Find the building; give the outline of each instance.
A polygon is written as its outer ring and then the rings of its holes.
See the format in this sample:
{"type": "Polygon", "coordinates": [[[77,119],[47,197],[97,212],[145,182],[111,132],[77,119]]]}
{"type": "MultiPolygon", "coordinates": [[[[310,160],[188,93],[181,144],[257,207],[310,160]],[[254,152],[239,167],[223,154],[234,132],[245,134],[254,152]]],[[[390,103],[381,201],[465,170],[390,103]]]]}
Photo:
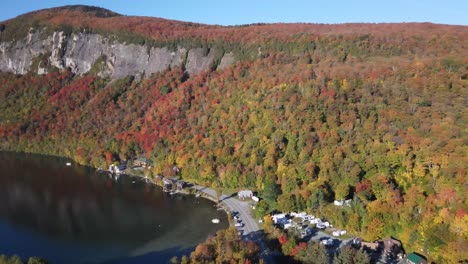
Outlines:
{"type": "Polygon", "coordinates": [[[146,168],[151,166],[152,164],[153,163],[149,160],[145,158],[141,157],[140,157],[135,160],[134,160],[133,164],[134,166],[146,168]]]}
{"type": "Polygon", "coordinates": [[[422,256],[418,254],[413,252],[413,253],[408,254],[406,258],[406,263],[411,264],[425,264],[427,263],[426,259],[422,256]]]}
{"type": "Polygon", "coordinates": [[[241,190],[243,191],[239,191],[238,194],[239,199],[243,200],[246,199],[251,199],[253,196],[253,192],[250,190],[241,190]]]}

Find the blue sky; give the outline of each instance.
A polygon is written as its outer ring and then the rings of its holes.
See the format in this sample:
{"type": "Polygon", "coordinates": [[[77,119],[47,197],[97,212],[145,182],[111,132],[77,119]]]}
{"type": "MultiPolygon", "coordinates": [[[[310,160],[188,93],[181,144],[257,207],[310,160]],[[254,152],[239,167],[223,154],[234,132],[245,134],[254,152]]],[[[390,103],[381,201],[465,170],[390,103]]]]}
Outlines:
{"type": "Polygon", "coordinates": [[[280,1],[270,0],[170,0],[163,1],[157,0],[111,0],[89,1],[49,0],[0,0],[0,21],[15,17],[21,14],[34,10],[65,5],[80,4],[90,5],[103,7],[125,15],[150,16],[209,24],[232,25],[245,24],[261,22],[269,23],[280,22],[337,23],[356,22],[428,22],[445,24],[468,25],[468,0],[327,0],[284,0],[280,1]]]}

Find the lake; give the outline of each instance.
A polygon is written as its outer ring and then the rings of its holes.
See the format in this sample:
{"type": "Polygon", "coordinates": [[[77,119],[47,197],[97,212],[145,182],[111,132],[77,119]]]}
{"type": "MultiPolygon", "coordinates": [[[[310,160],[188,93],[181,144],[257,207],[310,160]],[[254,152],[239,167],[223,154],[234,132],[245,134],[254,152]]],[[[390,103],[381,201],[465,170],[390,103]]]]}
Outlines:
{"type": "Polygon", "coordinates": [[[98,172],[91,168],[77,165],[68,159],[31,154],[24,154],[0,151],[0,254],[11,255],[15,254],[25,258],[36,256],[46,259],[51,263],[165,263],[174,255],[188,254],[198,244],[221,229],[228,228],[227,214],[216,209],[211,201],[189,195],[176,194],[172,195],[162,192],[161,187],[148,184],[143,179],[126,176],[116,177],[103,172],[98,172]],[[210,221],[215,217],[221,220],[221,224],[214,224],[210,221]],[[66,162],[72,162],[72,166],[65,166],[66,162]]]}

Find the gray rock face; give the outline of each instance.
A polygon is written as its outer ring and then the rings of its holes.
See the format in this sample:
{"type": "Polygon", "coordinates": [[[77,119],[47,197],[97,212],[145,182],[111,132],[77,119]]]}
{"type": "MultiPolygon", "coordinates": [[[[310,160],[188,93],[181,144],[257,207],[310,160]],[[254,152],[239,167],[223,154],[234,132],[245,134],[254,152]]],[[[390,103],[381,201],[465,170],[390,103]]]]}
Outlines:
{"type": "Polygon", "coordinates": [[[39,38],[39,34],[33,34],[31,33],[22,41],[14,43],[10,42],[4,42],[0,43],[0,71],[5,72],[12,72],[18,74],[22,74],[26,73],[29,69],[31,65],[33,58],[37,56],[41,53],[45,53],[47,51],[43,46],[43,41],[39,38]]]}
{"type": "Polygon", "coordinates": [[[235,60],[234,56],[232,52],[224,54],[221,60],[219,66],[218,64],[218,69],[224,69],[228,67],[232,64],[233,64],[235,60]]]}
{"type": "Polygon", "coordinates": [[[212,63],[214,58],[214,53],[211,49],[207,55],[203,54],[204,50],[202,48],[198,48],[196,49],[191,49],[188,54],[187,58],[187,62],[185,66],[186,70],[189,74],[194,74],[199,72],[203,70],[209,69],[212,63]]]}
{"type": "MultiPolygon", "coordinates": [[[[185,67],[188,74],[194,74],[210,68],[214,58],[214,51],[210,50],[207,55],[202,48],[187,50],[181,47],[174,51],[164,48],[149,48],[139,45],[120,43],[116,41],[111,42],[106,38],[97,34],[78,33],[67,36],[62,32],[55,32],[50,36],[44,38],[40,32],[31,33],[23,40],[15,42],[0,42],[0,71],[18,74],[24,74],[29,71],[33,71],[39,74],[44,74],[48,71],[40,65],[36,69],[31,69],[34,58],[42,54],[48,54],[49,64],[61,69],[69,68],[76,74],[81,75],[90,71],[98,59],[106,58],[98,74],[103,77],[109,77],[113,79],[121,78],[130,75],[138,75],[148,78],[152,73],[160,72],[169,68],[179,67],[186,61],[185,67]]],[[[234,59],[231,53],[227,53],[222,59],[218,68],[222,69],[233,63],[234,59]]]]}

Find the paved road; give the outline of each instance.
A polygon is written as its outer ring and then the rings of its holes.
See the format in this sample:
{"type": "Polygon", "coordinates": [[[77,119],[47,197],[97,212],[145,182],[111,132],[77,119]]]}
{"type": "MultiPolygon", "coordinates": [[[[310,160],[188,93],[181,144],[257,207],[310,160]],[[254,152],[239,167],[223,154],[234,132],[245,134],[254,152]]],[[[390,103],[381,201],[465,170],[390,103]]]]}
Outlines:
{"type": "MultiPolygon", "coordinates": [[[[251,214],[250,209],[250,203],[246,201],[241,201],[236,198],[225,196],[227,195],[222,194],[220,198],[222,205],[228,208],[230,212],[237,211],[239,214],[240,220],[244,223],[243,231],[243,235],[246,236],[251,233],[259,231],[260,229],[255,219],[251,214]]],[[[195,185],[193,188],[216,199],[216,191],[210,188],[202,186],[195,185]]]]}
{"type": "MultiPolygon", "coordinates": [[[[257,222],[251,213],[250,207],[250,203],[246,201],[242,201],[234,197],[230,197],[223,194],[220,196],[221,204],[226,207],[232,212],[237,211],[240,219],[244,226],[239,229],[243,230],[242,237],[253,241],[257,243],[260,247],[261,257],[264,259],[265,263],[274,263],[272,256],[269,255],[270,251],[269,250],[259,231],[261,230],[257,222]]],[[[210,188],[197,185],[191,187],[197,190],[216,199],[216,191],[210,188]]]]}

